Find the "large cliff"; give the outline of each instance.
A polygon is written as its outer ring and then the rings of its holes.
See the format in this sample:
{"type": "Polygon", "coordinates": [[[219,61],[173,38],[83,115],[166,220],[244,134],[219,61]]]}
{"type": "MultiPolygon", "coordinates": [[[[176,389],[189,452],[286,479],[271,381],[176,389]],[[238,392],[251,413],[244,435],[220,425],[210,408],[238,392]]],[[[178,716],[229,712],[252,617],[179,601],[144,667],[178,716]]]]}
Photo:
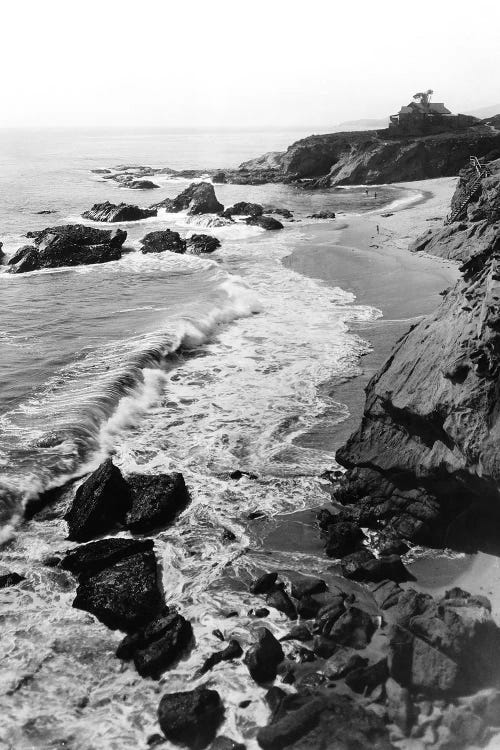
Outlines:
{"type": "MultiPolygon", "coordinates": [[[[500,512],[500,188],[500,164],[499,160],[490,164],[492,175],[485,179],[482,193],[468,210],[467,219],[438,231],[427,243],[426,248],[442,255],[467,258],[461,267],[462,276],[454,288],[445,292],[439,308],[410,329],[397,344],[389,358],[367,387],[365,410],[360,427],[338,452],[338,459],[348,470],[336,497],[367,526],[389,525],[407,539],[439,544],[450,543],[461,527],[457,519],[463,513],[470,516],[472,506],[500,512]],[[450,241],[455,249],[449,253],[450,241]]],[[[472,175],[464,172],[453,200],[455,206],[472,175]]]]}
{"type": "Polygon", "coordinates": [[[471,154],[492,159],[500,156],[500,131],[489,125],[482,124],[465,130],[420,137],[393,138],[387,130],[350,132],[316,135],[297,141],[281,154],[276,152],[244,163],[231,176],[231,181],[238,181],[238,176],[258,175],[260,171],[266,170],[266,181],[311,180],[310,187],[324,187],[355,184],[376,184],[424,179],[456,175],[471,154]]]}

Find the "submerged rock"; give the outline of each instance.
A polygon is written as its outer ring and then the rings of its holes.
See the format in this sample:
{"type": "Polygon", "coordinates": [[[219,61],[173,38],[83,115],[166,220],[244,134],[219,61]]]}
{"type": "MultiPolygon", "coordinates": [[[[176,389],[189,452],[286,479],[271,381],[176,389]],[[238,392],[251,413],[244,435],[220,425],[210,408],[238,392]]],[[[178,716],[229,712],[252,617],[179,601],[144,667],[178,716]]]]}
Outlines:
{"type": "Polygon", "coordinates": [[[281,589],[277,589],[276,591],[272,591],[266,595],[266,604],[273,607],[279,611],[285,614],[289,619],[297,619],[297,612],[294,604],[286,592],[281,589]]]}
{"type": "Polygon", "coordinates": [[[186,241],[182,238],[178,232],[167,229],[154,231],[147,234],[140,240],[142,246],[141,251],[143,254],[152,253],[159,253],[168,251],[176,253],[184,253],[186,250],[186,241]]]}
{"type": "Polygon", "coordinates": [[[329,524],[327,528],[327,539],[325,548],[326,554],[330,557],[341,558],[348,554],[357,550],[360,546],[365,537],[359,526],[353,523],[343,521],[329,524]]]}
{"type": "Polygon", "coordinates": [[[203,750],[214,738],[224,715],[224,708],[218,692],[204,687],[199,687],[191,691],[165,694],[160,701],[158,712],[158,720],[163,733],[167,739],[176,744],[185,745],[193,750],[203,750]]]}
{"type": "Polygon", "coordinates": [[[11,572],[0,575],[0,589],[1,589],[16,585],[22,581],[25,580],[25,576],[23,576],[15,572],[11,572]]]}
{"type": "Polygon", "coordinates": [[[278,665],[284,660],[284,654],[281,645],[267,628],[258,628],[256,632],[257,638],[257,642],[252,645],[245,654],[245,662],[252,677],[256,682],[261,683],[273,681],[276,677],[278,665]]]}
{"type": "Polygon", "coordinates": [[[119,469],[115,467],[111,459],[107,459],[78,487],[72,504],[64,517],[68,525],[68,538],[77,541],[86,541],[113,528],[117,523],[123,521],[131,503],[129,487],[123,478],[119,469]]]}
{"type": "Polygon", "coordinates": [[[89,220],[103,222],[124,222],[135,221],[156,216],[157,212],[156,208],[140,208],[135,205],[131,205],[123,203],[117,204],[113,204],[108,202],[94,204],[90,210],[83,212],[82,217],[89,220]]]}
{"type": "Polygon", "coordinates": [[[207,253],[211,253],[218,249],[221,245],[220,241],[215,237],[205,234],[194,234],[186,239],[186,243],[187,251],[193,254],[207,253]]]}
{"type": "Polygon", "coordinates": [[[271,591],[275,588],[278,576],[277,572],[273,571],[262,575],[251,584],[250,589],[251,593],[256,594],[262,594],[267,593],[271,591]]]}
{"type": "Polygon", "coordinates": [[[223,650],[215,652],[208,657],[200,669],[199,674],[204,674],[222,661],[226,661],[238,658],[243,655],[243,651],[238,641],[233,639],[229,641],[228,646],[223,650]]]}
{"type": "Polygon", "coordinates": [[[256,217],[263,215],[263,209],[260,204],[242,201],[236,203],[232,206],[226,208],[223,214],[226,217],[230,218],[237,215],[256,217]]]}
{"type": "Polygon", "coordinates": [[[184,617],[176,613],[168,614],[168,608],[166,614],[154,620],[144,627],[130,635],[126,636],[119,646],[116,653],[117,657],[128,661],[132,658],[139,674],[144,677],[149,676],[159,680],[162,673],[170,667],[186,652],[193,640],[193,633],[191,625],[184,617]]]}
{"type": "Polygon", "coordinates": [[[153,182],[149,180],[132,180],[125,186],[131,189],[143,190],[158,189],[160,186],[153,182]]]}
{"type": "Polygon", "coordinates": [[[190,498],[181,473],[148,475],[142,474],[132,474],[128,476],[126,481],[129,488],[131,500],[130,508],[126,515],[125,523],[128,528],[135,533],[147,533],[155,528],[165,526],[173,521],[178,513],[185,509],[190,502],[190,498]]]}

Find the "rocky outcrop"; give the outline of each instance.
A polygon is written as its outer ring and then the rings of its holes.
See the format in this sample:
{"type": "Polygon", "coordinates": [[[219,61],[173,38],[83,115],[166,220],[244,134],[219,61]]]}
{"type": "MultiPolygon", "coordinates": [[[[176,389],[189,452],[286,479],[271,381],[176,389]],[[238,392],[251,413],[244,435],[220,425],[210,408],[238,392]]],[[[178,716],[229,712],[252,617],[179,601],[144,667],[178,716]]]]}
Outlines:
{"type": "Polygon", "coordinates": [[[284,660],[284,654],[281,645],[270,631],[266,628],[260,628],[256,630],[257,640],[248,650],[245,655],[245,662],[252,677],[258,683],[268,682],[274,680],[276,676],[278,665],[284,660]]]}
{"type": "Polygon", "coordinates": [[[34,245],[26,245],[19,249],[8,261],[13,273],[22,273],[39,269],[102,263],[121,259],[121,248],[127,236],[126,232],[119,229],[106,231],[80,225],[62,225],[38,231],[28,232],[27,236],[34,241],[34,245]]]}
{"type": "Polygon", "coordinates": [[[141,190],[145,190],[158,189],[160,186],[153,182],[149,180],[132,180],[125,186],[131,189],[141,190]]]}
{"type": "Polygon", "coordinates": [[[271,231],[283,229],[283,224],[275,218],[269,216],[265,216],[251,216],[246,219],[246,224],[260,227],[268,231],[271,231]]]}
{"type": "Polygon", "coordinates": [[[158,474],[154,475],[132,474],[126,477],[131,499],[130,508],[126,515],[126,525],[133,533],[147,533],[154,529],[168,525],[176,518],[177,514],[186,508],[189,503],[190,499],[182,473],[158,474]]]}
{"type": "Polygon", "coordinates": [[[260,204],[242,201],[235,204],[225,209],[223,216],[230,218],[237,215],[244,216],[261,216],[263,212],[263,208],[260,204]]]}
{"type": "Polygon", "coordinates": [[[131,634],[126,636],[117,648],[116,657],[126,661],[132,660],[140,676],[159,679],[162,673],[176,663],[186,652],[192,644],[193,638],[192,626],[185,618],[176,613],[169,613],[167,607],[165,614],[131,634]]]}
{"type": "Polygon", "coordinates": [[[359,429],[338,452],[338,460],[349,470],[336,493],[336,499],[345,504],[346,516],[364,526],[389,526],[401,537],[436,544],[474,547],[480,542],[472,536],[475,527],[483,545],[489,522],[484,519],[500,511],[500,463],[498,449],[499,416],[498,383],[500,369],[500,239],[496,208],[500,187],[500,175],[494,163],[488,186],[493,211],[482,221],[484,242],[465,251],[468,259],[461,267],[462,277],[453,289],[446,292],[438,309],[413,327],[401,338],[388,360],[368,385],[363,419],[359,429]]]}
{"type": "Polygon", "coordinates": [[[156,216],[157,212],[156,208],[140,208],[137,206],[123,203],[117,204],[113,204],[108,202],[94,204],[90,210],[83,212],[82,217],[89,220],[100,222],[124,222],[135,221],[156,216]]]}
{"type": "Polygon", "coordinates": [[[167,252],[182,253],[186,252],[186,242],[181,237],[178,232],[167,229],[154,231],[147,234],[140,240],[142,246],[141,250],[142,254],[167,252]]]}
{"type": "Polygon", "coordinates": [[[388,130],[347,132],[310,136],[291,145],[285,153],[275,154],[270,162],[265,156],[240,165],[241,174],[264,174],[271,164],[272,181],[305,179],[316,180],[316,187],[325,187],[344,184],[375,184],[424,179],[454,175],[458,173],[471,154],[483,157],[496,158],[500,153],[500,132],[482,124],[465,130],[420,137],[393,138],[388,130]]]}
{"type": "Polygon", "coordinates": [[[186,239],[186,248],[189,253],[194,254],[211,253],[218,249],[221,245],[220,241],[215,237],[205,234],[193,234],[186,239]]]}

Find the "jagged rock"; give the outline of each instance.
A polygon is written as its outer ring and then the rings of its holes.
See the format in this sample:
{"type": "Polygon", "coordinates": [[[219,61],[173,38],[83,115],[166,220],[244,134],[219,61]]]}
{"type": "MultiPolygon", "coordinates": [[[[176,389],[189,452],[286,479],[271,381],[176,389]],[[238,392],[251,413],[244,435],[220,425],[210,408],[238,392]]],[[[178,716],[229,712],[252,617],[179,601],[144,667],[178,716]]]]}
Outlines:
{"type": "Polygon", "coordinates": [[[224,206],[217,200],[212,183],[200,182],[198,183],[193,183],[174,199],[174,204],[177,210],[187,210],[189,215],[194,215],[208,213],[219,213],[224,211],[224,206]]]}
{"type": "Polygon", "coordinates": [[[276,572],[270,572],[264,574],[257,579],[251,584],[250,588],[250,592],[254,594],[262,594],[267,593],[273,590],[276,584],[278,573],[276,572]]]}
{"type": "Polygon", "coordinates": [[[268,216],[251,216],[246,219],[246,224],[254,226],[258,226],[266,230],[279,230],[284,228],[282,223],[272,217],[268,216]]]}
{"type": "Polygon", "coordinates": [[[341,564],[342,575],[347,578],[350,578],[355,575],[359,568],[369,561],[374,560],[375,556],[367,548],[362,548],[362,549],[342,557],[341,564]]]}
{"type": "Polygon", "coordinates": [[[0,589],[16,585],[22,581],[25,580],[25,576],[23,576],[15,572],[10,572],[5,574],[0,575],[0,589]]]}
{"type": "Polygon", "coordinates": [[[266,603],[284,614],[291,619],[297,619],[297,612],[295,606],[285,591],[278,589],[267,594],[266,599],[266,603]]]}
{"type": "Polygon", "coordinates": [[[124,222],[135,221],[156,216],[157,212],[156,208],[139,208],[138,206],[121,203],[119,205],[108,202],[94,204],[91,208],[82,214],[83,218],[94,221],[107,222],[124,222]]]}
{"type": "Polygon", "coordinates": [[[409,551],[409,547],[399,536],[389,529],[390,530],[384,530],[377,534],[376,539],[371,541],[373,545],[377,550],[378,554],[382,556],[399,555],[404,555],[409,551]]]}
{"type": "Polygon", "coordinates": [[[243,655],[243,651],[238,641],[233,639],[229,641],[229,643],[227,647],[221,651],[215,652],[208,657],[202,666],[199,671],[200,674],[204,674],[222,661],[232,660],[238,658],[243,655]]]}
{"type": "Polygon", "coordinates": [[[313,213],[306,218],[320,219],[324,220],[325,219],[333,219],[337,218],[335,212],[331,211],[319,211],[321,212],[313,213]]]}
{"type": "Polygon", "coordinates": [[[305,619],[315,618],[321,606],[319,602],[315,601],[312,597],[306,595],[299,600],[296,606],[296,611],[299,616],[305,619]]]}
{"type": "MultiPolygon", "coordinates": [[[[159,586],[156,557],[153,551],[147,549],[126,556],[96,572],[89,575],[81,575],[73,607],[87,611],[94,615],[109,628],[132,632],[143,626],[163,613],[165,606],[159,586]]],[[[95,542],[96,548],[101,543],[95,542]]],[[[103,540],[104,545],[108,540],[103,540]]]]}
{"type": "Polygon", "coordinates": [[[338,618],[330,631],[329,636],[339,644],[357,649],[361,649],[368,645],[375,630],[375,626],[372,617],[362,610],[356,607],[352,606],[338,618]]]}
{"type": "Polygon", "coordinates": [[[263,215],[263,209],[261,205],[256,203],[247,202],[239,202],[225,209],[223,216],[230,218],[237,215],[256,217],[263,215]]]}
{"type": "Polygon", "coordinates": [[[245,662],[252,677],[256,682],[260,683],[269,682],[275,679],[278,665],[284,660],[284,654],[281,645],[267,628],[260,628],[256,630],[257,642],[250,647],[245,655],[245,662]]]}
{"type": "Polygon", "coordinates": [[[68,570],[81,579],[88,577],[121,560],[134,554],[153,550],[153,543],[152,539],[140,540],[113,537],[104,539],[79,546],[69,551],[60,563],[62,568],[68,570]]]}
{"type": "Polygon", "coordinates": [[[191,624],[180,615],[175,613],[169,614],[166,607],[166,614],[154,620],[149,624],[130,635],[126,636],[119,646],[116,653],[117,657],[127,661],[132,659],[139,674],[144,677],[150,676],[156,679],[185,653],[192,641],[193,635],[191,624]]]}
{"type": "Polygon", "coordinates": [[[266,205],[262,207],[264,214],[276,214],[281,216],[286,219],[293,219],[293,212],[286,208],[277,207],[273,205],[266,205]]]}
{"type": "Polygon", "coordinates": [[[220,241],[217,238],[210,235],[202,234],[194,234],[187,238],[186,243],[187,251],[193,254],[207,253],[211,253],[218,249],[221,245],[220,241]]]}
{"type": "Polygon", "coordinates": [[[392,746],[389,740],[387,731],[382,720],[360,706],[352,703],[347,697],[329,693],[315,695],[287,695],[283,697],[273,714],[269,725],[258,730],[257,742],[265,750],[280,750],[287,747],[304,750],[320,750],[324,748],[356,748],[356,750],[391,750],[392,746]]]}
{"type": "Polygon", "coordinates": [[[326,636],[322,635],[315,635],[313,642],[313,650],[316,655],[322,658],[326,659],[332,656],[336,652],[338,647],[336,642],[330,638],[326,636]]]}
{"type": "Polygon", "coordinates": [[[111,230],[105,230],[80,224],[68,224],[50,227],[40,230],[32,231],[28,232],[26,236],[33,239],[36,246],[39,247],[46,241],[49,236],[54,236],[67,241],[71,244],[80,246],[109,244],[113,248],[121,248],[125,241],[127,236],[127,232],[118,228],[111,230]]]}
{"type": "Polygon", "coordinates": [[[131,189],[145,190],[156,189],[160,187],[160,186],[149,180],[133,180],[127,183],[127,187],[131,189]]]}
{"type": "Polygon", "coordinates": [[[106,459],[78,488],[71,506],[64,518],[68,525],[68,538],[77,541],[88,541],[93,537],[106,532],[113,528],[117,523],[123,521],[130,506],[131,500],[129,489],[118,468],[114,466],[111,459],[106,459]]]}
{"type": "Polygon", "coordinates": [[[280,641],[291,640],[307,641],[312,640],[313,636],[309,628],[304,624],[299,624],[291,628],[288,634],[280,638],[280,641]]]}
{"type": "Polygon", "coordinates": [[[370,589],[375,600],[380,609],[384,610],[396,605],[398,602],[403,589],[394,581],[384,580],[373,585],[370,589]]]}
{"type": "Polygon", "coordinates": [[[297,576],[292,579],[291,586],[291,594],[293,598],[300,599],[305,596],[311,595],[324,592],[328,589],[324,580],[316,577],[297,576]]]}
{"type": "Polygon", "coordinates": [[[215,173],[212,177],[212,181],[213,183],[222,184],[226,182],[226,176],[224,172],[220,171],[215,173]]]}
{"type": "Polygon", "coordinates": [[[190,499],[182,473],[158,474],[153,475],[135,474],[128,475],[126,482],[129,488],[131,500],[130,508],[126,515],[126,526],[135,533],[147,533],[153,529],[171,523],[179,513],[187,507],[190,499]]]}
{"type": "Polygon", "coordinates": [[[214,739],[217,729],[221,723],[224,715],[224,708],[218,692],[204,687],[199,687],[191,691],[165,694],[160,701],[158,712],[158,720],[163,733],[167,739],[176,744],[186,745],[193,750],[202,750],[214,739]]]}
{"type": "Polygon", "coordinates": [[[167,251],[177,253],[184,253],[186,250],[186,241],[182,238],[178,232],[168,229],[164,230],[159,230],[148,233],[140,241],[142,246],[141,251],[143,254],[152,253],[159,253],[167,251]]]}
{"type": "Polygon", "coordinates": [[[8,262],[9,266],[11,266],[11,272],[16,273],[22,273],[34,271],[39,269],[39,257],[37,248],[29,245],[24,245],[15,252],[8,262]]]}

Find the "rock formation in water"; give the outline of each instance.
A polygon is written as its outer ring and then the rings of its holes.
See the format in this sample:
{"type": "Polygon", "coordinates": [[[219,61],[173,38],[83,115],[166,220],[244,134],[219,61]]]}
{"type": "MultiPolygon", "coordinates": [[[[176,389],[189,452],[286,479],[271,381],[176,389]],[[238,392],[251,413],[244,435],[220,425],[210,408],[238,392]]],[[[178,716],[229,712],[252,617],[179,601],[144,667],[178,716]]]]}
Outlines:
{"type": "Polygon", "coordinates": [[[167,229],[154,231],[147,234],[140,240],[142,246],[141,251],[143,254],[168,252],[178,253],[183,254],[186,250],[186,242],[183,240],[178,232],[167,229]]]}
{"type": "Polygon", "coordinates": [[[47,268],[102,263],[120,259],[122,246],[127,236],[126,232],[120,229],[112,230],[102,230],[82,225],[69,225],[50,227],[42,230],[29,232],[27,236],[33,240],[34,245],[26,245],[19,249],[9,260],[9,264],[13,273],[20,273],[47,268]]]}
{"type": "Polygon", "coordinates": [[[172,199],[167,198],[151,207],[154,209],[163,208],[170,212],[174,212],[187,211],[188,215],[193,215],[211,213],[223,213],[224,207],[217,199],[213,185],[206,182],[193,183],[176,197],[172,199]]]}
{"type": "MultiPolygon", "coordinates": [[[[500,508],[499,398],[500,352],[500,159],[489,164],[491,175],[484,179],[481,194],[467,207],[467,218],[444,227],[415,245],[444,256],[466,259],[461,267],[462,277],[454,288],[443,293],[443,301],[437,310],[412,327],[400,340],[386,362],[367,387],[364,413],[360,427],[337,454],[338,461],[349,470],[336,493],[336,499],[345,504],[344,517],[366,526],[391,528],[402,538],[474,549],[474,531],[485,545],[484,533],[494,534],[495,526],[485,518],[498,515],[500,508]]],[[[455,206],[467,184],[474,178],[465,171],[453,200],[455,206]]]]}
{"type": "Polygon", "coordinates": [[[108,202],[94,204],[90,210],[83,212],[82,217],[89,220],[103,222],[122,222],[135,221],[156,216],[157,212],[155,208],[139,208],[138,206],[121,203],[119,205],[108,202]]]}

